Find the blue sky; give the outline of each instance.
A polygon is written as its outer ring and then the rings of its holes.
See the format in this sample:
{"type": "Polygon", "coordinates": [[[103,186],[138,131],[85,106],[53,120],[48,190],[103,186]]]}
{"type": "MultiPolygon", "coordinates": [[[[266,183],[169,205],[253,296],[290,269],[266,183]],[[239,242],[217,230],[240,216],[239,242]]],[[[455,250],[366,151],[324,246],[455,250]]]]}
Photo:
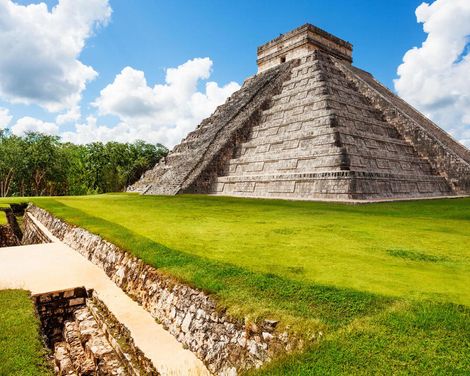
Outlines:
{"type": "MultiPolygon", "coordinates": [[[[383,1],[377,0],[301,0],[290,2],[276,0],[238,1],[194,0],[186,1],[130,0],[110,0],[113,11],[110,23],[97,31],[81,54],[81,59],[85,64],[93,66],[99,73],[99,77],[88,85],[85,100],[91,101],[98,96],[101,89],[113,80],[123,67],[130,66],[145,71],[148,82],[163,81],[165,68],[177,66],[195,57],[210,57],[214,63],[211,79],[221,83],[232,81],[242,83],[245,78],[256,73],[256,47],[279,35],[308,22],[324,29],[354,44],[354,64],[370,72],[389,87],[393,88],[392,80],[396,77],[396,70],[407,50],[422,43],[425,37],[422,26],[416,22],[414,11],[422,1],[406,0],[383,1]]],[[[58,1],[46,1],[50,8],[58,1]]],[[[24,4],[42,1],[19,1],[24,4]]]]}
{"type": "MultiPolygon", "coordinates": [[[[80,118],[51,128],[55,133],[73,132],[77,123],[84,123],[86,118],[91,115],[95,118],[95,126],[111,127],[123,122],[132,123],[129,111],[125,113],[116,110],[115,102],[99,107],[91,105],[100,95],[101,90],[112,83],[125,67],[132,67],[133,72],[142,71],[149,88],[165,82],[166,69],[179,66],[193,59],[208,57],[212,61],[209,81],[215,81],[221,89],[217,101],[230,91],[227,87],[222,93],[223,87],[233,81],[240,85],[246,77],[256,73],[256,47],[283,33],[308,22],[351,42],[354,46],[354,64],[370,72],[380,81],[392,89],[397,75],[397,69],[402,62],[406,52],[414,47],[420,47],[429,35],[423,31],[423,24],[417,22],[415,11],[423,1],[411,0],[347,0],[249,1],[208,1],[110,0],[108,6],[113,11],[110,17],[103,16],[103,7],[96,10],[95,19],[106,19],[105,24],[92,26],[93,33],[92,37],[84,37],[84,46],[77,54],[76,59],[96,72],[94,79],[87,79],[85,88],[80,91],[80,118]]],[[[9,110],[10,128],[22,117],[29,117],[54,124],[58,114],[67,110],[44,108],[44,104],[29,98],[27,105],[0,93],[0,108],[9,110]]],[[[428,115],[433,116],[432,105],[420,103],[415,103],[428,115]]],[[[199,120],[198,116],[185,119],[182,131],[195,126],[189,122],[199,120]]],[[[82,9],[77,5],[73,12],[79,12],[87,8],[87,0],[74,0],[84,5],[82,9]]],[[[207,79],[199,79],[197,89],[203,93],[207,79]]],[[[28,5],[42,1],[17,0],[16,5],[28,5]]],[[[59,2],[47,0],[48,12],[59,2]]],[[[210,99],[206,112],[217,102],[210,99]]],[[[409,97],[420,97],[415,88],[409,97]]],[[[89,0],[93,5],[107,0],[89,0]]],[[[403,90],[406,94],[410,86],[405,82],[403,90]]],[[[39,122],[36,128],[26,126],[21,129],[36,129],[41,126],[39,122]]],[[[469,32],[458,30],[465,38],[469,32]]],[[[435,3],[449,3],[449,0],[439,0],[435,3]]],[[[0,14],[0,36],[3,31],[0,14]]],[[[467,55],[469,51],[462,50],[463,56],[467,55]]],[[[162,133],[153,133],[156,138],[162,133]]],[[[80,141],[86,142],[89,135],[80,141]]],[[[7,4],[11,0],[0,0],[7,4]]]]}

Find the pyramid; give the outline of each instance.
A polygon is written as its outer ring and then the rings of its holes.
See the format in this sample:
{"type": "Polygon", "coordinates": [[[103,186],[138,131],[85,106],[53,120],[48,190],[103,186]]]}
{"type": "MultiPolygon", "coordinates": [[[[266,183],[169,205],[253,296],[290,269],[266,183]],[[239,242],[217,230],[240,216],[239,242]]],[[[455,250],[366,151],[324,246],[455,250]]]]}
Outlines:
{"type": "Polygon", "coordinates": [[[200,193],[234,196],[318,200],[380,200],[470,195],[470,151],[435,124],[374,79],[372,75],[352,65],[352,45],[310,24],[306,24],[275,39],[258,48],[258,73],[245,81],[241,89],[235,93],[208,118],[204,121],[152,169],[127,190],[148,194],[173,195],[183,193],[200,193]]]}

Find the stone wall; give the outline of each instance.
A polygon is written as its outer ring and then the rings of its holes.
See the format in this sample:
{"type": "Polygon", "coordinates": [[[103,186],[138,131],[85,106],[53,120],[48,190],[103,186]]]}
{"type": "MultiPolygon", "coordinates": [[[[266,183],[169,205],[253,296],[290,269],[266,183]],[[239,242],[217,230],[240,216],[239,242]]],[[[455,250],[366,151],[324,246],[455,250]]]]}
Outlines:
{"type": "Polygon", "coordinates": [[[65,321],[70,319],[75,311],[80,307],[85,306],[88,293],[84,287],[79,287],[77,288],[34,295],[32,296],[41,321],[42,330],[45,337],[45,341],[48,347],[52,348],[55,342],[60,341],[62,337],[63,326],[65,321]]]}
{"type": "Polygon", "coordinates": [[[19,241],[9,225],[0,225],[0,247],[8,247],[15,246],[19,245],[19,241]]]}
{"type": "Polygon", "coordinates": [[[25,212],[23,223],[24,230],[23,237],[21,243],[23,245],[37,244],[50,243],[51,241],[25,212]]]}
{"type": "Polygon", "coordinates": [[[18,233],[14,231],[19,227],[15,217],[10,209],[0,209],[0,215],[5,216],[7,220],[8,224],[6,225],[0,225],[0,247],[5,247],[16,246],[20,245],[21,231],[19,231],[20,236],[18,238],[18,233]]]}
{"type": "Polygon", "coordinates": [[[101,300],[94,290],[91,294],[91,299],[87,299],[87,307],[92,314],[100,328],[115,351],[122,362],[126,364],[127,371],[135,375],[157,375],[158,373],[152,363],[138,347],[136,346],[129,330],[126,326],[119,322],[113,314],[101,300]]]}
{"type": "MultiPolygon", "coordinates": [[[[239,371],[260,366],[277,355],[293,349],[296,345],[295,341],[286,334],[275,331],[277,322],[267,320],[257,325],[253,325],[228,317],[212,297],[201,291],[183,284],[147,265],[129,253],[85,230],[68,224],[54,217],[46,211],[30,205],[25,216],[32,215],[42,223],[53,235],[103,269],[106,273],[119,287],[140,304],[174,336],[201,359],[212,373],[219,375],[236,375],[239,371]]],[[[28,237],[29,225],[33,221],[28,221],[24,235],[28,237]]],[[[32,227],[33,233],[37,229],[32,227]]]]}

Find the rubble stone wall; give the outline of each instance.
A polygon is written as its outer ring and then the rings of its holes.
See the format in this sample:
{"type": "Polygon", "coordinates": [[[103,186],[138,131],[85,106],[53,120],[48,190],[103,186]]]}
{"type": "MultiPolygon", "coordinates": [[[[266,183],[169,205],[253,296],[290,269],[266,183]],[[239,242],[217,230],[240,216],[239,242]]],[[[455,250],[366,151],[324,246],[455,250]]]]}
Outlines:
{"type": "Polygon", "coordinates": [[[76,309],[85,306],[88,293],[84,287],[75,288],[61,291],[56,291],[47,293],[34,295],[33,298],[35,305],[41,321],[42,330],[48,347],[52,348],[55,342],[60,341],[62,337],[63,326],[65,321],[71,318],[76,309]]]}
{"type": "Polygon", "coordinates": [[[6,247],[15,246],[19,245],[19,241],[18,239],[9,225],[0,225],[0,247],[6,247]]]}
{"type": "Polygon", "coordinates": [[[91,312],[99,327],[114,350],[122,362],[126,364],[128,371],[136,375],[157,375],[158,373],[152,363],[138,347],[136,346],[129,330],[126,326],[119,322],[113,314],[101,300],[94,290],[91,294],[91,298],[87,300],[87,309],[91,312]]]}
{"type": "Polygon", "coordinates": [[[127,328],[118,321],[99,298],[95,292],[82,287],[77,288],[34,295],[33,299],[40,319],[45,342],[52,351],[56,375],[78,375],[159,375],[151,362],[134,343],[127,328]]]}
{"type": "MultiPolygon", "coordinates": [[[[202,291],[185,285],[162,273],[109,242],[83,229],[68,224],[54,217],[49,213],[35,206],[29,206],[26,215],[32,215],[42,223],[53,235],[103,269],[106,273],[119,287],[140,304],[174,336],[201,359],[212,373],[219,375],[236,375],[239,371],[260,366],[278,354],[291,350],[297,344],[285,333],[278,333],[275,329],[278,322],[267,320],[257,326],[227,316],[222,308],[217,306],[215,300],[202,291]]],[[[29,225],[24,229],[27,237],[29,225]]],[[[27,221],[28,225],[33,221],[27,221]]]]}
{"type": "MultiPolygon", "coordinates": [[[[20,244],[19,238],[15,232],[15,230],[18,226],[15,217],[10,209],[0,209],[0,215],[4,215],[9,223],[5,225],[0,225],[0,247],[8,247],[21,245],[20,244]]],[[[21,236],[21,231],[20,234],[21,236]]]]}

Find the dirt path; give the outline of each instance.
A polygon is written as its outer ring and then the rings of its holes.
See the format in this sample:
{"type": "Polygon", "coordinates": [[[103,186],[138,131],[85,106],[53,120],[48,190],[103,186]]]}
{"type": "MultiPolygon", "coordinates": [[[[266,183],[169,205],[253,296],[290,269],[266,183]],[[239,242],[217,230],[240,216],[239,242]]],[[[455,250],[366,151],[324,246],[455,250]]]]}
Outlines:
{"type": "Polygon", "coordinates": [[[82,286],[95,289],[101,298],[118,320],[130,330],[136,344],[153,363],[159,372],[163,375],[210,375],[201,361],[189,350],[185,350],[179,342],[151,317],[151,315],[129,297],[109,279],[103,271],[69,247],[62,243],[56,242],[47,244],[0,248],[0,289],[11,288],[20,288],[29,290],[34,294],[82,286]]]}

